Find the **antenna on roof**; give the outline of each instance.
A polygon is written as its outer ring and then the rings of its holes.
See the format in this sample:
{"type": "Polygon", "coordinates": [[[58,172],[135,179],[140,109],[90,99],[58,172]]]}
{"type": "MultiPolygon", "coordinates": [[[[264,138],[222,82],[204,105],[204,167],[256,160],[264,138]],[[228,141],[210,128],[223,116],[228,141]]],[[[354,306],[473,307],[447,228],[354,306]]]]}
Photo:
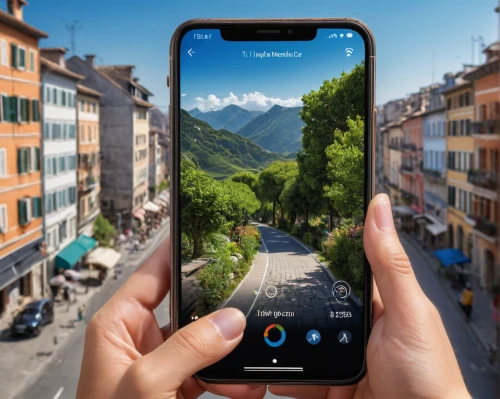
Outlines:
{"type": "Polygon", "coordinates": [[[76,32],[77,30],[81,30],[82,28],[79,24],[79,20],[74,20],[70,23],[67,23],[66,26],[67,30],[70,32],[71,48],[71,55],[75,55],[76,53],[76,32]]]}

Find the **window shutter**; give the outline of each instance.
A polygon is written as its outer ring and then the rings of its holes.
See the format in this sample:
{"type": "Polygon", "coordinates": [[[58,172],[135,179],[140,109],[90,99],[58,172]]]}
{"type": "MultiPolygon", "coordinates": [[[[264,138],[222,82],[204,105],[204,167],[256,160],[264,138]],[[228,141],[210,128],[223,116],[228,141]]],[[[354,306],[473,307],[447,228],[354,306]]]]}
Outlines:
{"type": "Polygon", "coordinates": [[[18,114],[18,98],[14,96],[15,97],[9,97],[10,101],[10,117],[9,121],[12,122],[17,122],[19,121],[18,114]]]}
{"type": "Polygon", "coordinates": [[[65,106],[66,104],[66,92],[64,91],[61,92],[62,105],[65,106]]]}
{"type": "Polygon", "coordinates": [[[21,148],[19,149],[18,150],[18,173],[21,174],[27,173],[28,169],[27,154],[27,149],[25,148],[21,148]]]}
{"type": "Polygon", "coordinates": [[[57,89],[55,87],[53,90],[53,104],[57,105],[58,103],[57,89]]]}
{"type": "Polygon", "coordinates": [[[21,68],[25,68],[26,64],[26,53],[25,49],[20,48],[19,51],[19,67],[21,68]]]}
{"type": "Polygon", "coordinates": [[[7,96],[2,96],[2,107],[3,111],[2,118],[3,121],[10,121],[11,115],[11,107],[10,98],[7,96]]]}
{"type": "Polygon", "coordinates": [[[11,66],[17,68],[18,66],[18,46],[15,44],[11,44],[11,66]]]}
{"type": "Polygon", "coordinates": [[[31,101],[32,115],[32,120],[35,121],[39,121],[40,119],[39,105],[39,101],[37,100],[33,100],[31,101]]]}
{"type": "Polygon", "coordinates": [[[35,147],[34,150],[34,157],[35,157],[33,165],[34,165],[34,170],[36,171],[40,171],[41,169],[41,154],[40,149],[39,147],[35,147]]]}
{"type": "Polygon", "coordinates": [[[34,218],[38,218],[42,216],[42,201],[41,197],[34,197],[33,200],[33,216],[34,218]]]}
{"type": "Polygon", "coordinates": [[[18,200],[18,215],[19,225],[23,225],[27,224],[28,221],[27,216],[27,203],[25,199],[22,199],[18,200]]]}
{"type": "Polygon", "coordinates": [[[30,54],[30,69],[32,72],[35,71],[35,58],[34,54],[35,55],[33,51],[31,51],[30,54]]]}
{"type": "Polygon", "coordinates": [[[52,159],[52,164],[53,170],[52,168],[53,175],[57,175],[58,171],[57,166],[57,158],[55,157],[53,158],[52,159]]]}

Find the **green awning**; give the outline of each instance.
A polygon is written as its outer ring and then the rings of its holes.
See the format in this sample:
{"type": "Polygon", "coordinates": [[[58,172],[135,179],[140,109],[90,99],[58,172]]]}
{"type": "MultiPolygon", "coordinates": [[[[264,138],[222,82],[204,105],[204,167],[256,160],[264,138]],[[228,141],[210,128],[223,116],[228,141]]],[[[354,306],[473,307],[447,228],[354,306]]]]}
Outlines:
{"type": "Polygon", "coordinates": [[[80,235],[76,241],[77,242],[88,251],[92,250],[93,249],[97,246],[97,242],[96,240],[92,238],[82,234],[83,235],[80,235]]]}
{"type": "Polygon", "coordinates": [[[70,269],[74,267],[82,257],[86,255],[89,251],[96,247],[97,243],[93,238],[88,237],[82,234],[78,239],[74,241],[67,246],[56,256],[55,261],[55,269],[70,269]]]}

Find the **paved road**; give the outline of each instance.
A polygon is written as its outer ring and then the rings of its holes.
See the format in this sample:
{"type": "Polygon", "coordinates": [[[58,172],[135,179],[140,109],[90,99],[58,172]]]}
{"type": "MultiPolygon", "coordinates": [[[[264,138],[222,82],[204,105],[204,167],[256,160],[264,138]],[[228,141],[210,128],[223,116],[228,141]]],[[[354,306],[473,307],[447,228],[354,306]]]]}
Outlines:
{"type": "Polygon", "coordinates": [[[489,366],[484,353],[482,347],[470,329],[466,324],[459,308],[441,288],[433,270],[431,270],[426,260],[420,251],[411,243],[404,238],[401,238],[403,245],[411,261],[418,280],[424,291],[439,311],[456,354],[463,375],[466,383],[474,399],[490,399],[495,397],[495,381],[496,376],[489,366]]]}
{"type": "MultiPolygon", "coordinates": [[[[168,222],[154,238],[148,249],[144,252],[135,253],[131,255],[135,262],[127,262],[122,275],[116,280],[108,279],[102,289],[93,296],[88,304],[83,323],[79,324],[71,335],[65,340],[64,345],[36,378],[28,384],[28,388],[17,395],[15,399],[50,399],[54,398],[63,399],[75,399],[84,344],[84,339],[86,326],[92,316],[117,290],[136,268],[168,234],[169,230],[168,222]]],[[[168,295],[164,302],[157,308],[156,313],[160,325],[168,324],[169,320],[168,308],[170,303],[168,295]]]]}

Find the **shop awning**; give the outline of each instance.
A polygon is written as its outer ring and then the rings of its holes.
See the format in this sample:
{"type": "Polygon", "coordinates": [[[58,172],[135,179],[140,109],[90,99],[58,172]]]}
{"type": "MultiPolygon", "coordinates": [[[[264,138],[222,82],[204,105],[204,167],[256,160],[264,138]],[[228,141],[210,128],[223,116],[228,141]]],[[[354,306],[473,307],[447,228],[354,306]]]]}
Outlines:
{"type": "Polygon", "coordinates": [[[448,267],[454,264],[461,264],[470,263],[471,261],[463,252],[458,249],[451,248],[436,251],[434,251],[434,254],[440,263],[444,267],[448,267]]]}
{"type": "Polygon", "coordinates": [[[430,224],[426,226],[426,230],[428,230],[433,236],[437,236],[446,232],[447,231],[447,227],[445,225],[441,224],[430,224]]]}
{"type": "Polygon", "coordinates": [[[150,201],[148,201],[145,205],[144,203],[143,209],[147,211],[153,212],[155,213],[159,211],[159,206],[150,201]]]}
{"type": "Polygon", "coordinates": [[[144,214],[138,211],[136,211],[135,213],[134,211],[133,217],[139,220],[144,221],[145,217],[144,214]]]}
{"type": "Polygon", "coordinates": [[[158,197],[154,199],[153,202],[158,205],[161,206],[167,207],[168,205],[165,201],[160,198],[159,199],[158,197]]]}
{"type": "Polygon", "coordinates": [[[84,264],[91,264],[95,266],[98,266],[109,269],[113,268],[119,261],[121,257],[120,253],[110,248],[100,247],[90,253],[86,258],[84,264]]]}
{"type": "Polygon", "coordinates": [[[88,237],[82,234],[78,239],[74,241],[67,246],[56,256],[55,261],[55,269],[70,269],[74,267],[78,262],[84,256],[91,250],[96,247],[97,243],[93,238],[88,237]]]}
{"type": "Polygon", "coordinates": [[[166,190],[164,190],[157,196],[161,199],[167,203],[167,204],[170,203],[170,193],[166,190]]]}
{"type": "Polygon", "coordinates": [[[413,218],[418,222],[422,221],[426,221],[427,225],[425,226],[427,231],[428,231],[434,236],[436,236],[445,233],[447,229],[446,225],[441,222],[434,216],[428,213],[414,215],[413,218]]]}
{"type": "Polygon", "coordinates": [[[398,216],[411,216],[415,214],[416,212],[411,207],[403,205],[396,205],[398,206],[393,206],[392,209],[393,213],[398,216]]]}

